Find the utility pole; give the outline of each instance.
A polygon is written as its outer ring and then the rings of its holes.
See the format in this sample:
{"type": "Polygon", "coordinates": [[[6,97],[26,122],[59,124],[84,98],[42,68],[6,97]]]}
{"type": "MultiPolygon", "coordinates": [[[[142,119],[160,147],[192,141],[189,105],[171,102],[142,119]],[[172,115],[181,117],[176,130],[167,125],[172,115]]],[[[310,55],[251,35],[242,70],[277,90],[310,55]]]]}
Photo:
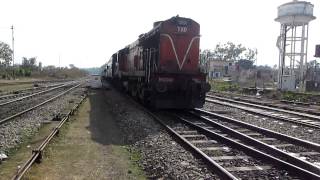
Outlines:
{"type": "Polygon", "coordinates": [[[12,68],[13,72],[13,77],[15,80],[15,76],[14,61],[14,28],[12,24],[11,28],[12,34],[12,66],[13,70],[12,68]]]}
{"type": "Polygon", "coordinates": [[[14,66],[14,28],[12,24],[11,28],[12,34],[12,63],[13,61],[12,66],[14,66]]]}

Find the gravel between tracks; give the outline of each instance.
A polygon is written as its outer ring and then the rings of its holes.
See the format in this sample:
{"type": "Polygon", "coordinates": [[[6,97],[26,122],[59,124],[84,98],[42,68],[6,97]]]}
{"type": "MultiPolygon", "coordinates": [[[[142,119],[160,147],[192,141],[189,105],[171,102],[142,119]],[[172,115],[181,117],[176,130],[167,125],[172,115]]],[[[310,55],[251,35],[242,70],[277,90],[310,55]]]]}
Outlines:
{"type": "Polygon", "coordinates": [[[128,144],[131,144],[130,149],[133,151],[137,151],[141,153],[141,159],[139,163],[146,172],[147,177],[153,179],[159,178],[172,179],[216,179],[217,177],[206,169],[206,166],[199,160],[194,158],[193,155],[178,144],[171,138],[163,128],[148,115],[138,108],[131,102],[114,91],[112,90],[104,92],[109,99],[108,104],[113,107],[112,111],[115,115],[118,124],[123,134],[123,141],[128,144]]]}
{"type": "Polygon", "coordinates": [[[44,101],[55,96],[64,91],[70,88],[72,86],[69,86],[57,89],[47,92],[43,94],[40,94],[36,96],[19,101],[14,102],[1,107],[0,112],[0,119],[4,119],[5,118],[13,115],[19,112],[23,111],[36,105],[39,104],[44,101]]]}
{"type": "Polygon", "coordinates": [[[206,104],[205,104],[203,109],[210,111],[225,111],[228,113],[224,115],[230,117],[231,117],[248,123],[254,125],[275,131],[280,133],[299,138],[307,140],[312,142],[319,143],[320,143],[320,130],[318,129],[302,126],[304,125],[299,125],[288,122],[283,121],[265,117],[259,116],[252,114],[248,113],[238,109],[207,102],[206,104]]]}
{"type": "Polygon", "coordinates": [[[71,107],[81,99],[81,95],[83,95],[85,90],[84,88],[78,88],[64,95],[53,101],[23,115],[14,119],[15,120],[0,125],[0,153],[8,153],[12,148],[17,147],[17,145],[21,143],[24,139],[38,131],[42,124],[52,120],[55,116],[71,107]]]}

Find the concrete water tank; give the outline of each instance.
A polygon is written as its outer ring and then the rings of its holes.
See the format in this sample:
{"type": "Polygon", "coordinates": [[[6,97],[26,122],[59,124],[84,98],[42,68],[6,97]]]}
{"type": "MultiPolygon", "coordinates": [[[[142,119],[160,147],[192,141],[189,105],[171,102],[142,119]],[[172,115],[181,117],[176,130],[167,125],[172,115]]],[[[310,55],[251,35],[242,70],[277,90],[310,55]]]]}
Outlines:
{"type": "Polygon", "coordinates": [[[309,22],[314,19],[315,19],[315,16],[313,16],[313,11],[314,5],[309,2],[303,1],[291,1],[293,2],[286,3],[278,7],[278,16],[275,20],[281,23],[282,24],[297,26],[305,24],[309,22]]]}

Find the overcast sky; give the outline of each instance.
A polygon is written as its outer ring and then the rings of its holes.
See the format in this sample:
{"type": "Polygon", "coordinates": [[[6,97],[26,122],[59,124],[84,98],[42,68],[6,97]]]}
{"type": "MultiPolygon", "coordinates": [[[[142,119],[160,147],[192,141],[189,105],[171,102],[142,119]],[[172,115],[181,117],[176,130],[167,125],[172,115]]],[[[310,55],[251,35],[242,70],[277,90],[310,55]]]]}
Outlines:
{"type": "MultiPolygon", "coordinates": [[[[54,65],[59,66],[59,55],[60,57],[60,66],[67,66],[72,63],[79,67],[93,67],[100,66],[107,61],[113,53],[136,40],[140,34],[147,32],[151,29],[154,21],[164,20],[177,15],[190,18],[198,22],[201,29],[200,49],[213,49],[217,43],[230,41],[236,43],[240,43],[247,47],[258,49],[258,65],[273,65],[278,63],[278,50],[275,45],[280,29],[280,24],[274,21],[277,15],[277,6],[290,1],[288,0],[206,0],[163,0],[159,1],[145,0],[52,0],[1,0],[0,21],[0,40],[11,45],[11,32],[9,28],[13,24],[15,28],[15,46],[16,62],[21,62],[21,57],[35,57],[45,65],[54,65]]],[[[314,6],[314,15],[318,18],[310,23],[308,60],[313,59],[315,44],[320,44],[320,0],[309,0],[314,6]]]]}

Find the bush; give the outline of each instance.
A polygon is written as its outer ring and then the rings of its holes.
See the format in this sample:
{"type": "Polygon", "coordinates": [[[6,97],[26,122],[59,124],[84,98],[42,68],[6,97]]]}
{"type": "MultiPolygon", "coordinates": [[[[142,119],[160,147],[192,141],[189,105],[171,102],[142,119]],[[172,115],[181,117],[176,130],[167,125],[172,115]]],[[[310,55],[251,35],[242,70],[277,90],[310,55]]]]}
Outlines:
{"type": "Polygon", "coordinates": [[[19,69],[17,75],[20,76],[24,76],[25,72],[24,69],[19,69]]]}
{"type": "Polygon", "coordinates": [[[229,81],[225,81],[213,80],[214,81],[210,81],[211,89],[211,90],[218,91],[237,91],[241,88],[238,85],[233,83],[229,81]]]}
{"type": "Polygon", "coordinates": [[[282,93],[282,99],[290,101],[296,101],[305,102],[309,102],[313,95],[311,94],[302,93],[287,91],[286,91],[282,93]]]}

